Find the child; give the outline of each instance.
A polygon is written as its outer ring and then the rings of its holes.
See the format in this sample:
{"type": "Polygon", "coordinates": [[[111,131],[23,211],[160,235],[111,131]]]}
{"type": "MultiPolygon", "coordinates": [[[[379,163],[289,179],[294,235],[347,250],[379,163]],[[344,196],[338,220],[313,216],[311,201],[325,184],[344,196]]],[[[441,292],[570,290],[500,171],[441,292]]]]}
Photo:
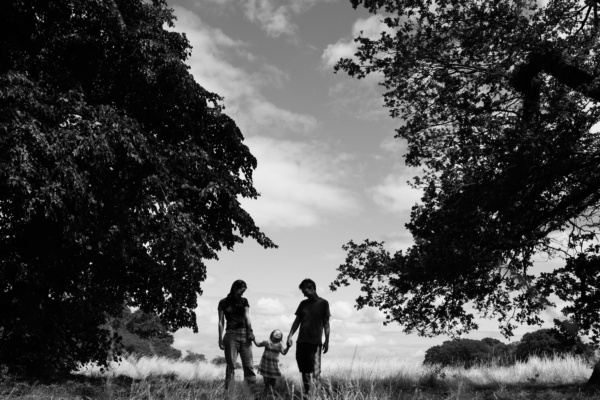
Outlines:
{"type": "Polygon", "coordinates": [[[269,340],[258,343],[254,340],[254,344],[258,347],[265,347],[265,350],[261,359],[260,364],[257,372],[262,375],[265,383],[264,394],[265,396],[274,389],[277,377],[281,376],[279,368],[279,353],[286,355],[289,349],[289,346],[284,348],[282,343],[283,333],[277,329],[271,333],[269,340]]]}

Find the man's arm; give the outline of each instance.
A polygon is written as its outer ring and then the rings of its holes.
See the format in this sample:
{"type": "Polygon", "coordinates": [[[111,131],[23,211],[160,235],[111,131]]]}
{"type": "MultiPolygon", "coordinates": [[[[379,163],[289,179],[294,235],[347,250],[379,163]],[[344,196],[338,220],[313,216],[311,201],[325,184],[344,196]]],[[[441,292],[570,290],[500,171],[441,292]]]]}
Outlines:
{"type": "Polygon", "coordinates": [[[325,317],[323,323],[324,327],[325,339],[323,346],[323,353],[327,353],[329,345],[330,327],[329,321],[329,317],[325,317]]]}
{"type": "Polygon", "coordinates": [[[292,338],[294,334],[298,328],[300,324],[300,317],[298,316],[296,316],[289,333],[287,340],[287,345],[288,347],[292,346],[293,343],[292,338]]]}
{"type": "Polygon", "coordinates": [[[219,309],[218,312],[218,340],[219,348],[224,351],[223,339],[222,339],[225,321],[224,314],[223,310],[219,309]]]}

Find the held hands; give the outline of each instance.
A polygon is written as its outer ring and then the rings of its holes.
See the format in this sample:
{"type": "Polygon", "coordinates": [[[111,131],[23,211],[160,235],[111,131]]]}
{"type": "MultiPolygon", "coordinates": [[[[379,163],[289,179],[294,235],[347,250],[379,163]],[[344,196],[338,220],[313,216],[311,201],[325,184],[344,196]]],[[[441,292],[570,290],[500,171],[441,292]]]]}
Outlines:
{"type": "Polygon", "coordinates": [[[288,337],[288,338],[286,343],[288,348],[289,348],[293,345],[293,341],[291,337],[288,337]]]}

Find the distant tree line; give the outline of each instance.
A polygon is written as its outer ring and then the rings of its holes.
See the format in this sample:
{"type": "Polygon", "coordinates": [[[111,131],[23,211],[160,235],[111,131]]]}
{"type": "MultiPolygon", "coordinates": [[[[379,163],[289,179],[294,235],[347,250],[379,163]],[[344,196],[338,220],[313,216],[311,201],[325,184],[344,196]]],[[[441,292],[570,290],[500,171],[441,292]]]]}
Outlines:
{"type": "MultiPolygon", "coordinates": [[[[155,356],[176,359],[180,359],[184,362],[195,363],[208,361],[205,355],[188,350],[186,350],[186,354],[183,358],[181,351],[172,347],[174,340],[173,335],[161,321],[157,314],[147,313],[140,310],[132,311],[129,307],[124,307],[121,316],[113,320],[111,325],[114,333],[115,353],[122,355],[132,355],[141,357],[146,356],[150,357],[155,356]]],[[[224,356],[216,356],[209,363],[218,366],[225,365],[226,361],[224,356]]],[[[236,361],[236,368],[241,368],[241,364],[236,361]]]]}
{"type": "Polygon", "coordinates": [[[116,352],[122,354],[135,354],[141,356],[159,356],[179,359],[182,355],[181,351],[172,347],[174,340],[173,336],[161,322],[160,318],[156,314],[148,313],[138,310],[132,312],[128,307],[124,307],[121,317],[114,320],[112,324],[115,334],[115,342],[116,352]]]}
{"type": "Polygon", "coordinates": [[[531,356],[544,357],[567,355],[578,355],[590,360],[594,358],[594,350],[592,346],[583,342],[579,337],[571,335],[564,331],[563,332],[558,324],[556,328],[542,329],[525,334],[519,342],[506,344],[497,339],[491,338],[485,338],[481,340],[467,339],[458,339],[446,341],[441,345],[433,346],[426,351],[424,362],[425,365],[460,366],[468,368],[485,363],[494,362],[500,365],[511,365],[518,361],[527,361],[531,356]]]}
{"type": "MultiPolygon", "coordinates": [[[[180,359],[185,362],[195,363],[198,362],[207,362],[205,355],[186,350],[187,354],[184,358],[181,351],[172,347],[174,340],[173,334],[169,332],[167,328],[156,314],[146,313],[140,310],[133,311],[128,307],[124,307],[121,316],[113,320],[111,324],[114,334],[114,352],[119,355],[149,356],[147,357],[155,356],[176,359],[180,359]]],[[[211,361],[216,366],[221,364],[217,357],[211,361]]]]}

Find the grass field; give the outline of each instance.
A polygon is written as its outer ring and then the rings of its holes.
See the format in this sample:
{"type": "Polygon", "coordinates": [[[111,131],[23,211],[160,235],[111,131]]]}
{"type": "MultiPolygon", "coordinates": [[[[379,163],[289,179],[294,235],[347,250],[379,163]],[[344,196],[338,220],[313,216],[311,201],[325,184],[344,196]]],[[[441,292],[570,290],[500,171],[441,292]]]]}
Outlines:
{"type": "MultiPolygon", "coordinates": [[[[384,399],[455,400],[562,399],[579,400],[600,399],[600,390],[585,385],[591,373],[591,366],[578,358],[566,357],[550,359],[533,359],[526,363],[519,363],[513,366],[484,365],[467,370],[460,368],[429,368],[419,364],[390,359],[368,360],[332,360],[324,359],[321,389],[313,394],[313,398],[321,400],[369,400],[384,399]]],[[[223,388],[224,368],[207,363],[189,363],[157,357],[139,359],[131,357],[118,364],[113,364],[108,371],[101,372],[99,368],[91,366],[83,368],[68,381],[57,384],[27,383],[4,379],[0,385],[0,400],[17,399],[79,399],[146,399],[150,400],[167,399],[204,399],[209,400],[225,398],[223,388]]],[[[300,399],[300,376],[293,364],[282,366],[283,378],[278,382],[275,395],[269,398],[285,400],[300,399]]],[[[252,395],[242,380],[239,369],[231,399],[251,399],[252,395]]],[[[259,376],[258,387],[263,385],[259,376]]]]}

